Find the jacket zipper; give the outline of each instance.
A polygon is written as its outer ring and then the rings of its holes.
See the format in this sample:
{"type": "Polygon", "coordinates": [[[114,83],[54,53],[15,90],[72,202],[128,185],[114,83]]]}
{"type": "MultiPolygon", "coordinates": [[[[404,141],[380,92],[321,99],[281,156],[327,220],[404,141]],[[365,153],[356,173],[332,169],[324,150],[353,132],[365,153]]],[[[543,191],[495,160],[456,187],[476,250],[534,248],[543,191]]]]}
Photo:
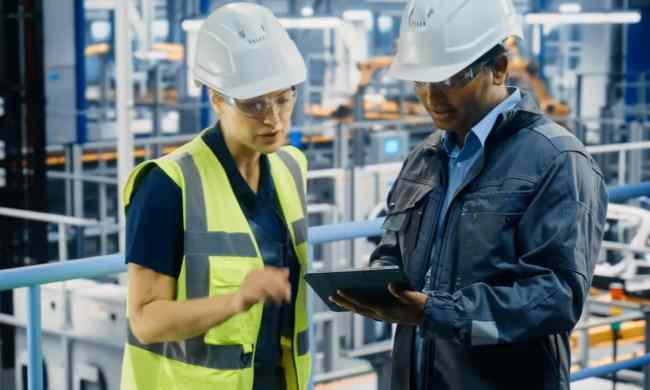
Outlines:
{"type": "MultiPolygon", "coordinates": [[[[426,253],[428,257],[428,264],[426,272],[433,266],[432,256],[433,247],[436,241],[439,225],[438,223],[444,203],[444,197],[439,203],[436,212],[434,222],[433,236],[426,253]]],[[[425,372],[430,372],[431,361],[435,361],[435,356],[436,352],[433,340],[424,338],[424,347],[422,353],[424,353],[423,363],[425,372]]],[[[443,169],[441,173],[443,184],[444,193],[446,197],[447,186],[448,184],[447,170],[443,169]]],[[[441,245],[436,248],[435,266],[436,265],[435,274],[439,267],[439,262],[438,262],[441,245]]],[[[429,375],[425,375],[423,386],[425,390],[429,389],[431,383],[430,382],[429,375]]],[[[432,287],[434,282],[434,273],[432,272],[430,276],[429,285],[428,287],[432,287]]],[[[448,161],[441,159],[441,165],[448,165],[448,161]]],[[[446,230],[446,224],[442,228],[446,230]]],[[[427,288],[426,283],[425,279],[425,288],[427,288]]]]}
{"type": "MultiPolygon", "coordinates": [[[[452,196],[449,205],[448,214],[454,219],[449,219],[445,222],[444,227],[445,230],[442,243],[438,249],[436,255],[439,256],[442,251],[442,247],[446,248],[447,236],[448,233],[447,228],[451,221],[456,221],[458,214],[456,213],[452,214],[451,212],[455,205],[455,201],[458,195],[462,193],[467,186],[478,177],[483,168],[485,161],[485,149],[484,149],[475,164],[479,164],[478,166],[474,165],[471,167],[467,177],[461,184],[452,196]]],[[[459,259],[456,259],[453,265],[450,274],[450,287],[454,287],[456,274],[459,259]]],[[[435,282],[437,283],[440,275],[440,266],[438,262],[435,282]]]]}

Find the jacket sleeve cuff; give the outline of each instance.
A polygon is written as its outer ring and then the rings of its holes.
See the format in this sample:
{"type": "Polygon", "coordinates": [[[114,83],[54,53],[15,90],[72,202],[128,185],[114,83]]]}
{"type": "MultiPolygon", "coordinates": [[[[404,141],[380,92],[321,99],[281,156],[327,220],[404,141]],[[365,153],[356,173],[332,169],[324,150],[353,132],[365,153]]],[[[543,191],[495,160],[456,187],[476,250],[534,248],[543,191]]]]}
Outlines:
{"type": "Polygon", "coordinates": [[[435,336],[454,340],[458,342],[462,342],[463,336],[462,325],[461,320],[452,295],[447,293],[435,292],[429,292],[425,307],[425,313],[422,327],[426,337],[430,338],[435,336]]]}

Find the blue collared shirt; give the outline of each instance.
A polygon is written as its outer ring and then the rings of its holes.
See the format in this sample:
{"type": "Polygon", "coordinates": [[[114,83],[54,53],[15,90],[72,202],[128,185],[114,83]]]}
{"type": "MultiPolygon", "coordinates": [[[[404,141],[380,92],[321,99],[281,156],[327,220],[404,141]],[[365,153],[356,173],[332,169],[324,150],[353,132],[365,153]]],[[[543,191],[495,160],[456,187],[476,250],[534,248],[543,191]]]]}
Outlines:
{"type": "Polygon", "coordinates": [[[472,128],[465,138],[464,145],[461,149],[456,142],[454,137],[447,132],[443,137],[442,145],[449,158],[448,167],[448,182],[446,194],[443,203],[440,216],[437,222],[437,230],[436,239],[440,238],[444,230],[444,225],[449,207],[455,193],[467,176],[471,168],[483,153],[485,143],[495,124],[498,118],[501,114],[514,108],[522,99],[521,93],[517,88],[511,95],[499,104],[491,111],[477,124],[472,128]]]}
{"type": "MultiPolygon", "coordinates": [[[[463,148],[459,147],[454,137],[447,132],[443,137],[442,144],[444,152],[449,156],[448,167],[448,181],[445,195],[436,225],[437,225],[431,257],[436,252],[435,248],[439,243],[444,233],[449,207],[454,196],[473,166],[482,154],[484,150],[485,143],[500,115],[514,108],[522,99],[521,93],[517,88],[511,95],[495,107],[474,126],[465,138],[463,148]]],[[[414,342],[415,372],[415,389],[423,390],[423,379],[426,374],[426,367],[424,367],[424,341],[422,328],[418,328],[414,342]]],[[[426,277],[425,294],[430,286],[430,280],[431,269],[429,269],[426,277]]]]}

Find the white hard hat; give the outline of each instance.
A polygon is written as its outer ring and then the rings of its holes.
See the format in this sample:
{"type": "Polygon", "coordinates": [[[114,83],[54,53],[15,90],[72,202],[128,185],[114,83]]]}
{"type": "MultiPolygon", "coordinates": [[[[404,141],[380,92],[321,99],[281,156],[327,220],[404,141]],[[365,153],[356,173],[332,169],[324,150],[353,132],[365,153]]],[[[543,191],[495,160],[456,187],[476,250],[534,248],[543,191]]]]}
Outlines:
{"type": "Polygon", "coordinates": [[[522,17],[516,13],[511,0],[410,0],[403,14],[397,53],[389,71],[390,75],[403,80],[427,82],[441,82],[458,73],[510,36],[514,36],[523,39],[523,24],[522,17]]]}
{"type": "Polygon", "coordinates": [[[306,69],[304,59],[286,31],[268,8],[253,3],[231,3],[221,7],[208,16],[198,32],[195,61],[192,70],[195,81],[232,98],[245,99],[256,97],[275,91],[285,89],[304,82],[306,78],[306,69]]]}

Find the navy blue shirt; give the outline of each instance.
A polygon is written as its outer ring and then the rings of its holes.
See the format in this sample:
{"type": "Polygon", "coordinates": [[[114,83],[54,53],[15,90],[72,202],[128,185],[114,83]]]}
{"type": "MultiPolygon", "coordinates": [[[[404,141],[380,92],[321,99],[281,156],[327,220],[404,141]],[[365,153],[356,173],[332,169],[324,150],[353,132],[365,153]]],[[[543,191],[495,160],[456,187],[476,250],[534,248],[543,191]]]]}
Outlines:
{"type": "MultiPolygon", "coordinates": [[[[140,179],[127,210],[126,231],[126,260],[162,274],[177,278],[180,273],[184,248],[183,229],[182,196],[180,188],[156,165],[140,179]]],[[[266,266],[290,267],[293,301],[297,293],[297,280],[298,268],[288,234],[277,199],[267,156],[262,155],[260,159],[260,177],[257,194],[252,190],[240,173],[225,143],[220,129],[218,125],[203,135],[203,139],[217,157],[224,168],[235,195],[251,226],[266,266]]],[[[293,328],[293,305],[278,306],[267,303],[264,309],[255,358],[255,366],[272,367],[280,364],[280,334],[293,328]]]]}

